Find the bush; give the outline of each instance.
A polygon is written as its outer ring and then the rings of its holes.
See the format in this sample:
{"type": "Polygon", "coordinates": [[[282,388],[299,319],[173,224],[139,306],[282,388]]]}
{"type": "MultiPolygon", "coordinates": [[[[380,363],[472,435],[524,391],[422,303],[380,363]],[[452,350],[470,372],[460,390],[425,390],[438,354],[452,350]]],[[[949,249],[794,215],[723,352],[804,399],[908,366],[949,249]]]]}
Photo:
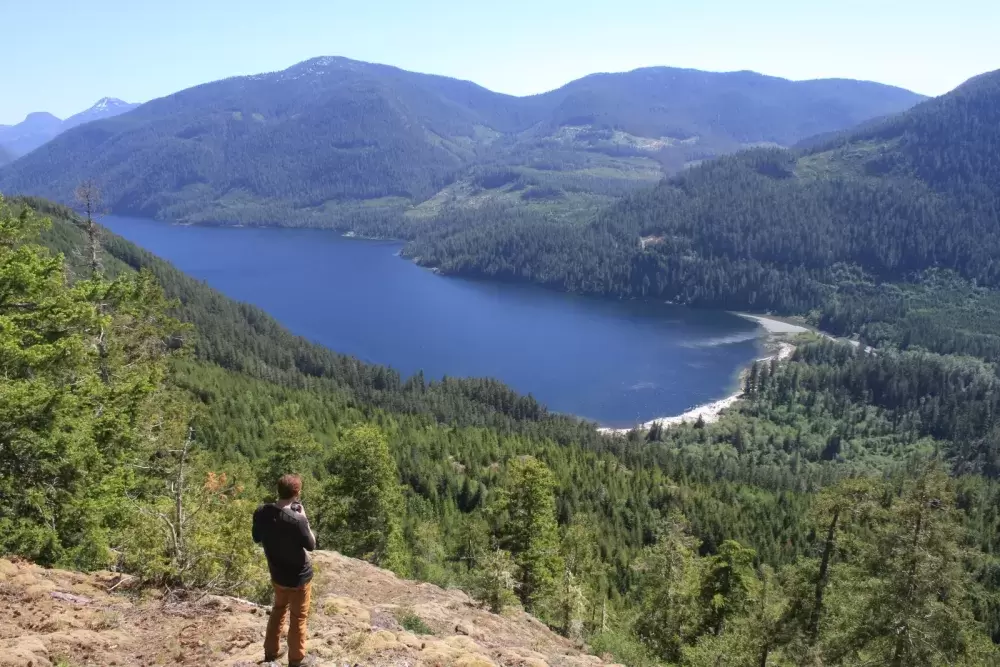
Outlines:
{"type": "Polygon", "coordinates": [[[501,613],[504,609],[517,603],[518,599],[515,593],[516,585],[515,573],[516,567],[509,552],[498,549],[488,552],[479,559],[478,566],[474,573],[470,592],[473,598],[485,605],[494,613],[501,613]]]}
{"type": "Polygon", "coordinates": [[[182,498],[185,517],[181,523],[177,521],[175,499],[165,495],[135,504],[129,525],[120,538],[121,568],[139,577],[144,584],[182,589],[198,589],[243,597],[258,601],[266,600],[270,594],[269,579],[263,554],[252,541],[251,528],[252,515],[256,505],[252,495],[225,473],[205,471],[185,491],[182,498]]]}
{"type": "Polygon", "coordinates": [[[407,609],[397,610],[395,615],[396,619],[404,629],[418,635],[429,635],[434,634],[433,630],[416,614],[411,610],[407,609]]]}

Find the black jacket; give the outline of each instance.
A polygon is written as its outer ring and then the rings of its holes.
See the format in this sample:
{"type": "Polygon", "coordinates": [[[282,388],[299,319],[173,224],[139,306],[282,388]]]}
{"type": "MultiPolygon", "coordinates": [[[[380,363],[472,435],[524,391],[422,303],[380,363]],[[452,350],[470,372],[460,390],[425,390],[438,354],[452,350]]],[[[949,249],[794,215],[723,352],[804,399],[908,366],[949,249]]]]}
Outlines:
{"type": "Polygon", "coordinates": [[[311,581],[313,573],[310,561],[306,553],[315,549],[315,539],[309,527],[308,521],[303,515],[288,508],[281,508],[274,504],[264,504],[254,512],[252,532],[254,542],[262,544],[266,555],[272,581],[281,586],[293,588],[300,587],[311,581]]]}

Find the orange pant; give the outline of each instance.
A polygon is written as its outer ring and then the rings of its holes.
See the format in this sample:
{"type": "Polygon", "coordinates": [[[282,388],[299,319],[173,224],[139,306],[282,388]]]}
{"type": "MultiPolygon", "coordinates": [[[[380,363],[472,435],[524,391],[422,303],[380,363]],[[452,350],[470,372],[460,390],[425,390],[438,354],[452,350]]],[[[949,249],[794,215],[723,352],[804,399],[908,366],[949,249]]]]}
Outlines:
{"type": "Polygon", "coordinates": [[[274,604],[269,618],[264,645],[265,657],[270,660],[276,659],[280,649],[280,635],[283,628],[286,616],[290,610],[290,619],[288,637],[288,657],[290,665],[295,665],[303,661],[306,652],[307,622],[310,604],[311,582],[299,588],[287,588],[274,583],[274,604]]]}

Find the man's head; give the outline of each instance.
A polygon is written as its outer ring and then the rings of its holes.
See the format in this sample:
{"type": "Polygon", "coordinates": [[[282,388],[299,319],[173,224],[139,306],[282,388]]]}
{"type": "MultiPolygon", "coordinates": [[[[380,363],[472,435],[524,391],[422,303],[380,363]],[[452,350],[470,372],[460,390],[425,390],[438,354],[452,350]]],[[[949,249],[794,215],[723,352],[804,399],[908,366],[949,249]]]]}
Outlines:
{"type": "Polygon", "coordinates": [[[292,474],[286,474],[279,479],[277,487],[278,491],[278,498],[281,500],[291,500],[300,496],[302,484],[301,479],[298,475],[292,474]]]}

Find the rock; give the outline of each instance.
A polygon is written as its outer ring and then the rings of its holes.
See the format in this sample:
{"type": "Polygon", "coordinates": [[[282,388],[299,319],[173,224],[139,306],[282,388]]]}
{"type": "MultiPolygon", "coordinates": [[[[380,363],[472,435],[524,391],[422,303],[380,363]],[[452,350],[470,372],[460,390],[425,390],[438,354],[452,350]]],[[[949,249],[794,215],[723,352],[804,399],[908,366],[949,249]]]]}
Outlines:
{"type": "Polygon", "coordinates": [[[0,642],[0,667],[51,667],[48,648],[39,637],[24,637],[8,642],[0,642]]]}
{"type": "Polygon", "coordinates": [[[406,647],[396,639],[396,635],[387,630],[378,630],[367,637],[364,644],[364,650],[368,655],[386,651],[401,649],[406,647]]]}
{"type": "MultiPolygon", "coordinates": [[[[124,666],[173,665],[180,667],[255,665],[260,658],[267,615],[249,601],[224,596],[198,595],[166,602],[150,590],[126,597],[108,593],[118,580],[112,573],[85,574],[39,568],[26,562],[0,561],[0,667],[51,667],[58,656],[59,664],[124,666]]],[[[398,578],[368,563],[329,552],[314,552],[318,575],[312,587],[315,605],[310,616],[308,650],[324,666],[374,665],[418,667],[543,667],[596,667],[604,663],[598,657],[577,654],[577,647],[521,611],[502,617],[470,604],[463,593],[398,578]],[[396,617],[397,610],[412,611],[438,633],[421,637],[402,628],[396,617]]]]}
{"type": "Polygon", "coordinates": [[[59,591],[52,591],[50,594],[52,598],[65,602],[77,605],[89,605],[92,601],[92,599],[83,596],[66,593],[59,591]]]}
{"type": "Polygon", "coordinates": [[[323,597],[320,607],[323,613],[330,616],[340,616],[351,620],[359,625],[371,626],[371,612],[357,601],[351,598],[334,595],[323,597]]]}

